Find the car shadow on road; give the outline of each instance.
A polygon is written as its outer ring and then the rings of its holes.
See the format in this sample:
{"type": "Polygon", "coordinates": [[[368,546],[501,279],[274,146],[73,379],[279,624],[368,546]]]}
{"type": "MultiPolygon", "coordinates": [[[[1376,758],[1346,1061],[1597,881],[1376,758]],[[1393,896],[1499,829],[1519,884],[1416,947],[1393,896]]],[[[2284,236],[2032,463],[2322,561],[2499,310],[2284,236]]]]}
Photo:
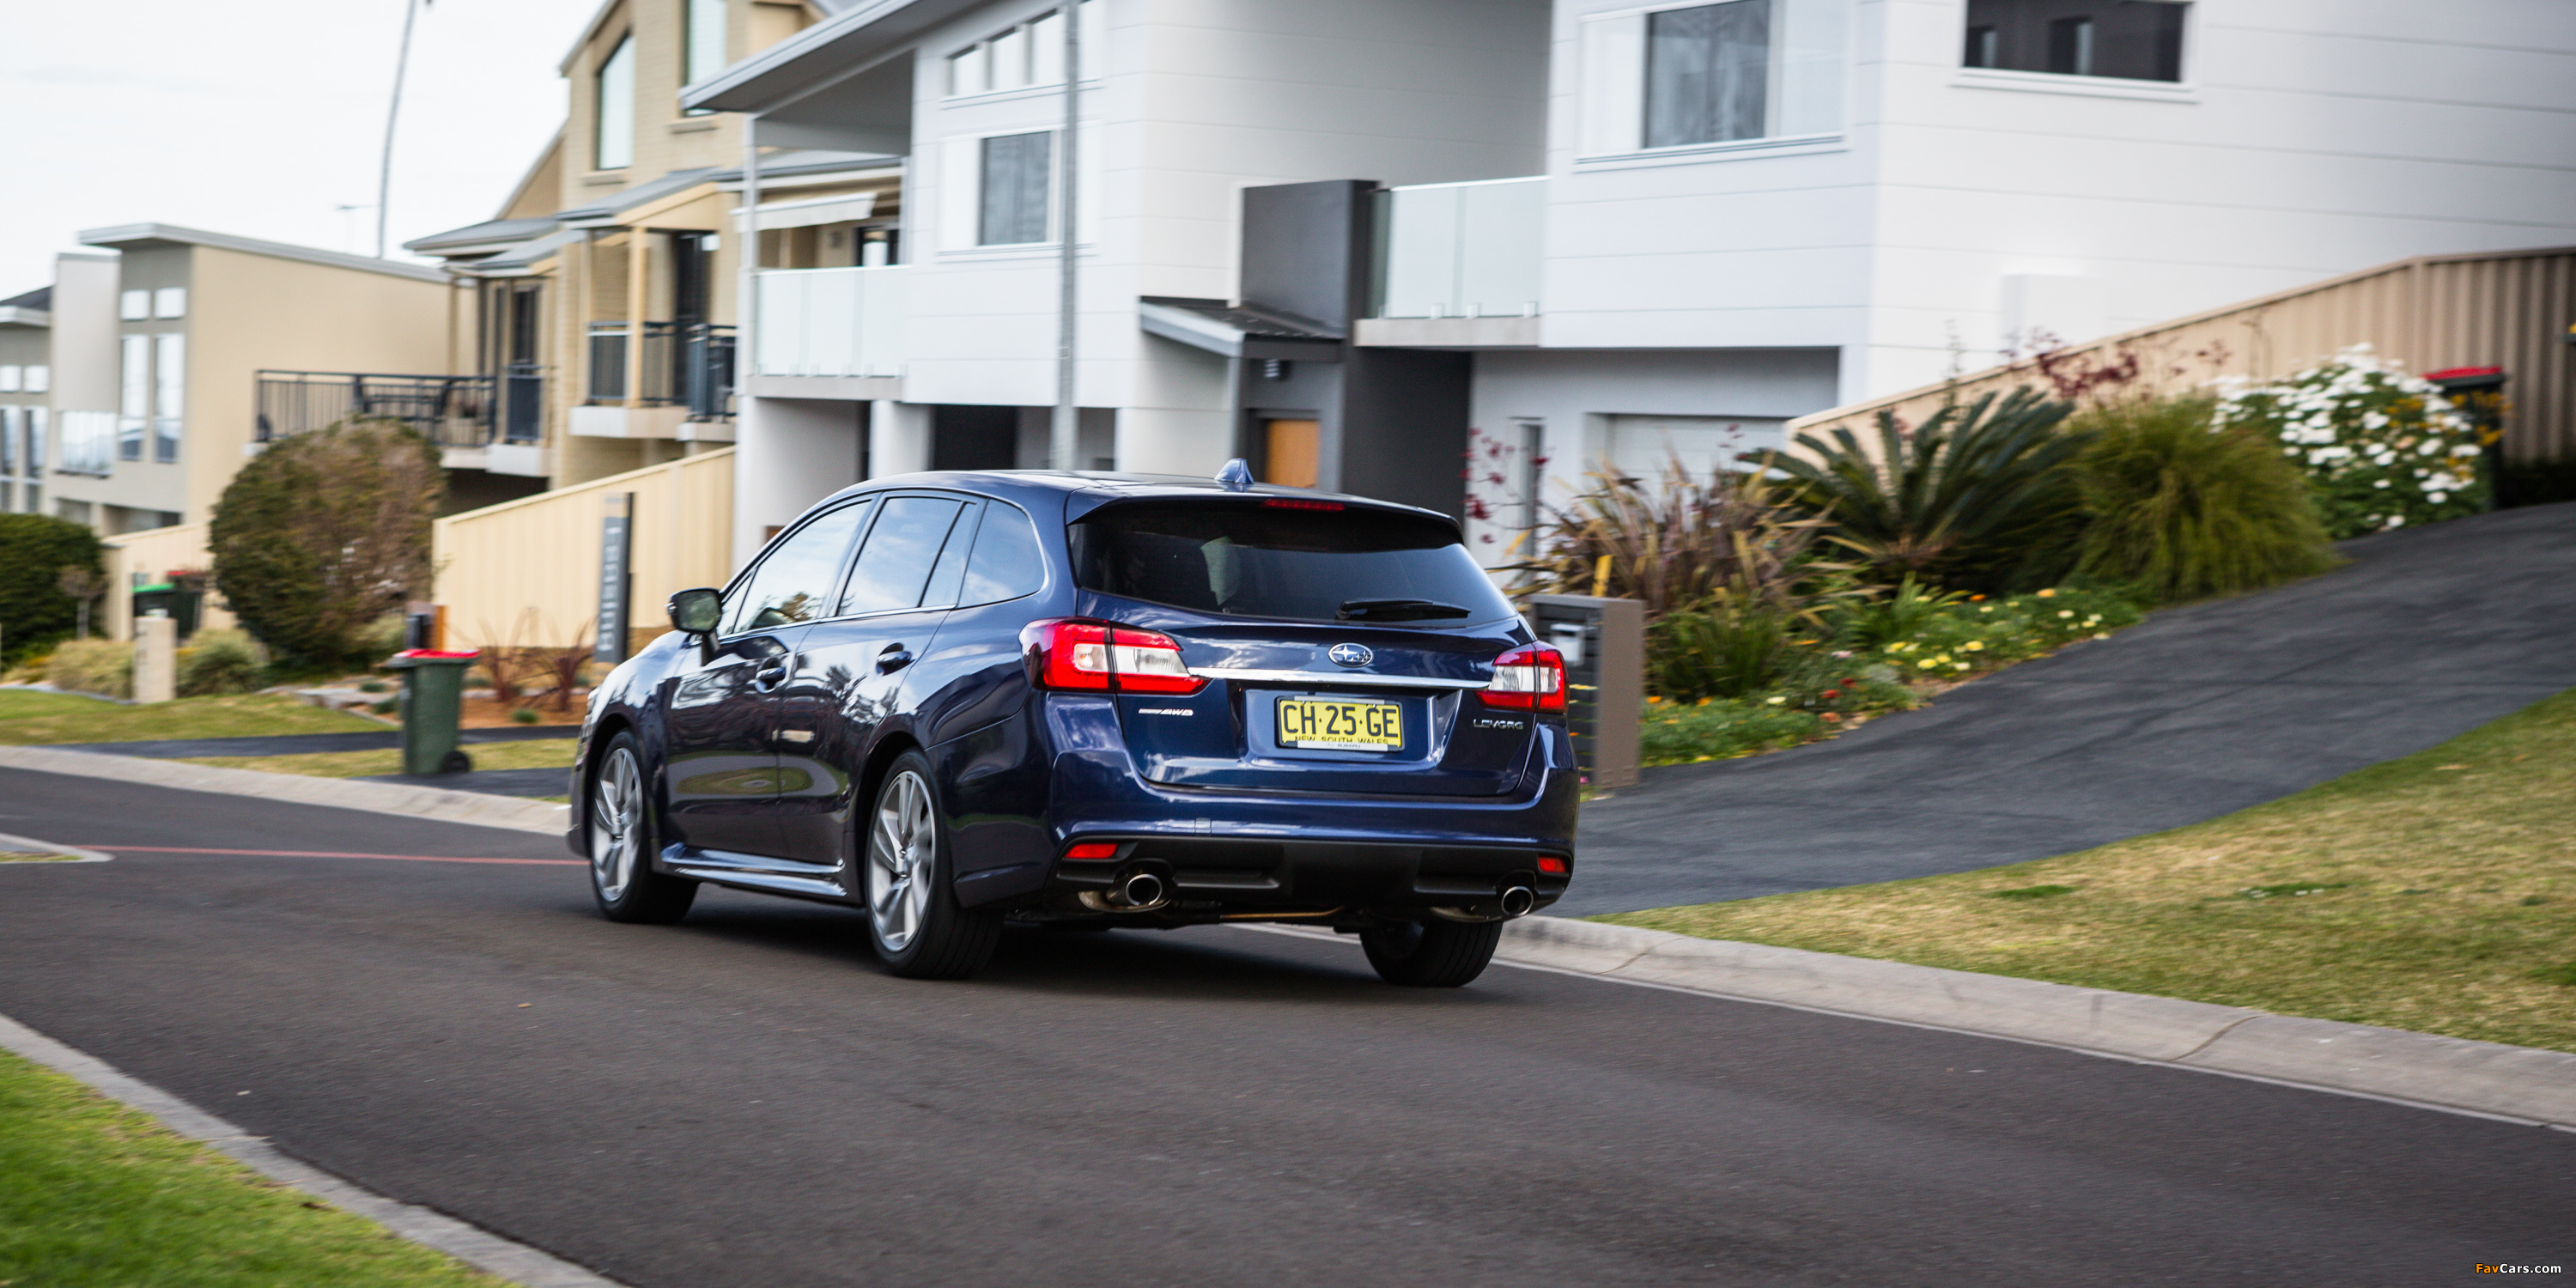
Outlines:
{"type": "MultiPolygon", "coordinates": [[[[1007,929],[992,961],[964,987],[1064,997],[1185,999],[1236,1002],[1330,1002],[1338,1005],[1491,1004],[1506,1002],[1497,988],[1411,989],[1390,987],[1376,978],[1354,944],[1256,932],[1240,927],[1209,926],[1169,931],[1138,929],[1088,933],[1017,927],[1007,929]]],[[[864,916],[856,910],[751,897],[734,898],[705,899],[673,930],[739,947],[789,954],[806,965],[840,967],[887,979],[868,941],[864,916]]],[[[918,988],[950,988],[958,985],[923,981],[918,988]]]]}

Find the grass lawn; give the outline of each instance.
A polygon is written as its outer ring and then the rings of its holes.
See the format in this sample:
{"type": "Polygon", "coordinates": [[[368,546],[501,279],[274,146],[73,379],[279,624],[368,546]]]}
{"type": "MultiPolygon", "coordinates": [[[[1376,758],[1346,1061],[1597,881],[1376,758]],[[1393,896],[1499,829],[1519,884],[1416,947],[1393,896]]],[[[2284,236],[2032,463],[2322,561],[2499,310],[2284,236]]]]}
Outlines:
{"type": "Polygon", "coordinates": [[[368,731],[385,731],[388,725],[350,714],[308,706],[289,696],[253,694],[186,699],[149,705],[126,705],[55,693],[0,689],[0,745],[18,745],[368,731]]]}
{"type": "Polygon", "coordinates": [[[2364,769],[2290,797],[2193,826],[2055,858],[1955,875],[1609,916],[1601,920],[1691,934],[2160,995],[2481,1040],[2576,1051],[2576,690],[2569,691],[2417,755],[2364,769]]]}
{"type": "MultiPolygon", "coordinates": [[[[187,763],[312,776],[343,778],[399,773],[401,769],[400,749],[258,757],[191,757],[187,763]]],[[[570,768],[577,742],[568,729],[565,738],[468,745],[464,748],[477,769],[570,768]]]]}
{"type": "Polygon", "coordinates": [[[499,1288],[504,1282],[272,1182],[63,1076],[0,1053],[0,1283],[53,1288],[273,1288],[277,1285],[368,1285],[372,1288],[499,1288]]]}

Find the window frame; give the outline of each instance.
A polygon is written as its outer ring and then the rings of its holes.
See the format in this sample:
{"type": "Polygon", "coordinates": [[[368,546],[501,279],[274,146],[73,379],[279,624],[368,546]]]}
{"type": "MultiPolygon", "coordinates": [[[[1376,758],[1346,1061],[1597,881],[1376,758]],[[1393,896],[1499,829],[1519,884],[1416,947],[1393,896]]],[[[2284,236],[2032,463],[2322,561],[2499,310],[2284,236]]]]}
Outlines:
{"type": "Polygon", "coordinates": [[[2200,102],[2200,88],[2194,78],[2195,62],[2201,39],[2201,11],[2205,6],[2198,0],[2137,0],[2142,3],[2164,4],[2183,9],[2177,65],[2178,79],[2170,81],[2079,73],[2063,73],[1968,65],[1967,60],[1967,4],[1960,4],[1961,23],[1955,30],[1949,57],[1954,60],[1952,87],[2047,93],[2136,100],[2188,103],[2200,102]]]}
{"type": "Polygon", "coordinates": [[[1794,30],[1802,3],[1834,6],[1840,27],[1832,129],[1777,132],[1741,139],[1647,147],[1645,141],[1648,100],[1648,30],[1653,14],[1718,5],[1729,0],[1655,0],[1579,14],[1575,17],[1575,109],[1577,117],[1570,165],[1578,171],[1846,150],[1854,108],[1857,0],[1772,0],[1765,130],[1785,124],[1790,81],[1788,47],[1782,33],[1794,30]],[[1597,62],[1590,35],[1596,25],[1624,21],[1636,23],[1633,67],[1615,68],[1597,62]],[[1627,120],[1628,139],[1620,145],[1603,145],[1598,134],[1594,77],[1604,77],[1627,105],[1617,114],[1627,120]]]}
{"type": "Polygon", "coordinates": [[[638,84],[635,67],[635,36],[631,29],[622,34],[592,70],[592,143],[591,170],[601,172],[630,169],[633,165],[637,132],[636,96],[638,84]],[[618,103],[623,129],[623,159],[614,164],[608,164],[612,100],[618,103]],[[611,96],[611,76],[623,76],[623,94],[611,96]]]}
{"type": "Polygon", "coordinates": [[[975,239],[973,245],[976,249],[1026,248],[1053,245],[1059,240],[1057,202],[1062,150],[1058,136],[1063,132],[1055,127],[978,136],[976,141],[975,206],[975,239]],[[1041,186],[1037,197],[1039,234],[1035,239],[991,240],[994,153],[997,142],[1042,139],[1045,156],[1037,168],[1041,186]]]}

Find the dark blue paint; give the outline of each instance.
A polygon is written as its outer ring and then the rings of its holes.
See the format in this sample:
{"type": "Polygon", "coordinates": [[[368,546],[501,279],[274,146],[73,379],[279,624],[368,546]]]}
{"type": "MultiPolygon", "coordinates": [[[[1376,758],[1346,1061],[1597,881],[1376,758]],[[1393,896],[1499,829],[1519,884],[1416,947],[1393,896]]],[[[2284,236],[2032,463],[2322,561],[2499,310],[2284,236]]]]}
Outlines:
{"type": "MultiPolygon", "coordinates": [[[[584,783],[609,726],[633,727],[644,744],[671,854],[721,850],[730,865],[769,863],[776,873],[855,872],[879,772],[905,748],[927,754],[950,834],[954,884],[961,902],[1063,913],[1077,888],[1100,885],[1113,864],[1059,864],[1064,848],[1088,839],[1184,874],[1183,893],[1206,907],[1264,909],[1355,901],[1396,916],[1507,880],[1530,882],[1552,901],[1564,879],[1532,879],[1538,854],[1572,854],[1578,780],[1563,717],[1487,708],[1475,689],[1359,687],[1348,676],[1488,680],[1495,656],[1532,638],[1520,620],[1391,624],[1272,622],[1206,615],[1079,590],[1073,585],[1063,526],[1105,503],[1227,495],[1214,484],[1130,476],[953,472],[879,480],[826,499],[816,511],[861,495],[938,494],[966,502],[929,594],[953,599],[977,526],[1007,503],[1034,519],[1046,573],[1040,590],[996,604],[926,607],[831,619],[711,643],[667,635],[615,670],[596,692],[580,749],[584,783]],[[1195,695],[1048,693],[1033,686],[1019,635],[1028,622],[1076,615],[1170,634],[1191,668],[1301,672],[1293,684],[1215,678],[1195,695]],[[1395,701],[1404,709],[1404,747],[1384,755],[1277,747],[1272,704],[1289,694],[1395,701]],[[748,677],[766,666],[783,667],[783,680],[758,693],[748,677]]],[[[576,792],[568,840],[583,853],[589,800],[576,792]]],[[[1402,509],[1357,497],[1350,506],[1402,509]]]]}

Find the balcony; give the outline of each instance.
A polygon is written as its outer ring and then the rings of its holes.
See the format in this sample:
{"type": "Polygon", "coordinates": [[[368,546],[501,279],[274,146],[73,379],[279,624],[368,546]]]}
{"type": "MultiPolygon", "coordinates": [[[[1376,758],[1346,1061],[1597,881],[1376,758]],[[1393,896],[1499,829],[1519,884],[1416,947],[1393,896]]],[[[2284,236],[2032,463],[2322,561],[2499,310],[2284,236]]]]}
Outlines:
{"type": "Polygon", "coordinates": [[[260,444],[357,420],[394,420],[406,424],[443,449],[479,449],[493,443],[497,430],[495,380],[492,376],[449,376],[259,370],[256,374],[257,414],[254,436],[260,444]]]}
{"type": "Polygon", "coordinates": [[[1357,340],[1363,344],[1428,344],[1477,347],[1534,345],[1540,312],[1546,179],[1542,177],[1394,187],[1378,193],[1374,317],[1361,323],[1357,340]]]}
{"type": "MultiPolygon", "coordinates": [[[[734,326],[647,321],[642,325],[640,362],[635,367],[641,383],[632,402],[642,407],[684,407],[690,419],[721,419],[731,415],[736,343],[734,326]]],[[[625,321],[591,323],[588,338],[588,380],[586,400],[593,405],[624,405],[628,403],[629,347],[637,342],[636,329],[625,321]]]]}
{"type": "Polygon", "coordinates": [[[763,377],[891,378],[904,374],[907,309],[907,268],[896,266],[775,270],[761,271],[756,279],[758,309],[753,374],[763,377]]]}

